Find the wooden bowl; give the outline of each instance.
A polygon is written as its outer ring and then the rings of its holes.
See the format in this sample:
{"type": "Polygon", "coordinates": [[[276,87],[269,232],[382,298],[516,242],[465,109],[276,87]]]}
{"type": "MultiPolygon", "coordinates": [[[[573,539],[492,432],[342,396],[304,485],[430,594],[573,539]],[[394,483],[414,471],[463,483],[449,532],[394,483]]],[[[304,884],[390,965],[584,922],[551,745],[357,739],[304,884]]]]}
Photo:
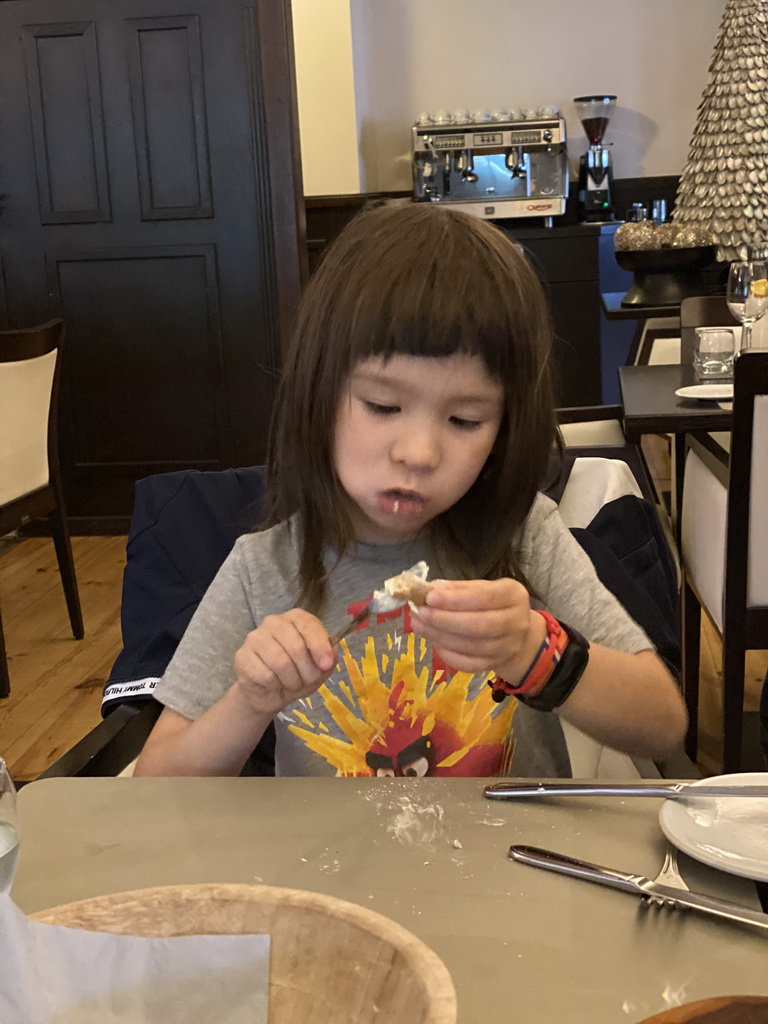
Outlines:
{"type": "Polygon", "coordinates": [[[664,1011],[644,1020],[639,1024],[765,1024],[768,1020],[768,997],[760,996],[726,996],[704,999],[664,1011]]]}
{"type": "Polygon", "coordinates": [[[451,978],[444,964],[424,943],[398,924],[363,907],[318,893],[265,886],[230,884],[199,884],[159,887],[101,896],[53,908],[33,915],[35,921],[94,931],[155,937],[201,934],[269,934],[271,938],[270,963],[269,1024],[440,1024],[456,1024],[456,998],[451,978]]]}

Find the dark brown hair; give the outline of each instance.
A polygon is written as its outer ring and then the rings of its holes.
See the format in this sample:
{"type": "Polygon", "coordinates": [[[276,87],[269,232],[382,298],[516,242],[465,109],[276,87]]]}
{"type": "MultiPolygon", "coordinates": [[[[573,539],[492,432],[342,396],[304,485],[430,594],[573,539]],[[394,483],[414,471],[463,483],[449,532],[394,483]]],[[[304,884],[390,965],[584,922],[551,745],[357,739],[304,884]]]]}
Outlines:
{"type": "Polygon", "coordinates": [[[433,358],[460,353],[481,356],[489,373],[503,384],[505,411],[494,448],[477,480],[460,501],[428,524],[435,555],[469,577],[523,576],[512,540],[528,514],[546,472],[557,433],[550,371],[552,332],[547,303],[541,284],[519,247],[496,226],[468,215],[427,204],[389,204],[368,208],[356,216],[335,240],[305,291],[286,359],[273,421],[267,476],[268,510],[273,524],[297,514],[299,527],[301,603],[316,612],[323,603],[325,574],[322,552],[331,549],[340,557],[355,541],[349,500],[340,483],[333,463],[334,437],[341,390],[356,364],[369,357],[402,354],[433,358]]]}

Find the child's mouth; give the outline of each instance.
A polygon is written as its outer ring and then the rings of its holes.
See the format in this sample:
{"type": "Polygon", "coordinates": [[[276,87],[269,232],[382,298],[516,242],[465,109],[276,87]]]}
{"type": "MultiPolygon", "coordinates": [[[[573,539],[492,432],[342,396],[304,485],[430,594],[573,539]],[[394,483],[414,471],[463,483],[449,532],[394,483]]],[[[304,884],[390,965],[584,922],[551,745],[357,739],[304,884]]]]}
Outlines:
{"type": "Polygon", "coordinates": [[[416,492],[397,489],[392,489],[378,493],[378,505],[380,510],[396,515],[405,515],[414,514],[422,511],[426,503],[426,498],[416,492]]]}

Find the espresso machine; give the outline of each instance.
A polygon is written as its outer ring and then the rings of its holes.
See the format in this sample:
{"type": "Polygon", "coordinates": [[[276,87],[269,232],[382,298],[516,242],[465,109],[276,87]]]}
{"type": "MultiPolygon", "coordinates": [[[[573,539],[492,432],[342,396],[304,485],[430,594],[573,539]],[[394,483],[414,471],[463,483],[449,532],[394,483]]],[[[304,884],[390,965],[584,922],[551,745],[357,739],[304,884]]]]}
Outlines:
{"type": "Polygon", "coordinates": [[[578,200],[581,222],[605,222],[614,220],[613,201],[613,169],[609,151],[603,144],[603,138],[616,104],[616,96],[608,95],[579,96],[573,100],[590,144],[589,149],[580,159],[578,200]]]}
{"type": "Polygon", "coordinates": [[[566,148],[566,125],[555,106],[523,111],[509,110],[421,114],[412,129],[413,196],[416,201],[442,203],[484,219],[543,217],[546,225],[551,226],[553,216],[564,214],[568,195],[569,169],[566,148]]]}

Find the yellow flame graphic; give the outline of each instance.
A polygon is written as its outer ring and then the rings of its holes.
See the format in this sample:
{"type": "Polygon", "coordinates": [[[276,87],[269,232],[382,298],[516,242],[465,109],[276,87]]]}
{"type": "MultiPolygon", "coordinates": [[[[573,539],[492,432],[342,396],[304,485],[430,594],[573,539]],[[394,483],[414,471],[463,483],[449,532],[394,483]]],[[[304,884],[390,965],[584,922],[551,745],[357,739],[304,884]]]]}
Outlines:
{"type": "Polygon", "coordinates": [[[315,723],[297,709],[292,713],[301,724],[291,723],[288,728],[310,749],[327,760],[343,777],[373,774],[365,759],[366,754],[396,723],[395,716],[413,725],[421,721],[421,735],[428,735],[439,721],[451,726],[460,739],[460,746],[443,759],[437,767],[455,766],[474,748],[481,745],[498,746],[502,749],[501,772],[508,770],[511,755],[510,728],[514,708],[512,699],[499,706],[492,700],[490,688],[485,685],[494,673],[484,673],[477,694],[470,696],[470,686],[478,682],[475,673],[457,672],[448,680],[441,668],[432,675],[430,665],[424,663],[429,651],[423,637],[418,638],[419,652],[417,657],[415,634],[408,634],[405,652],[395,655],[391,637],[387,637],[388,653],[382,654],[380,665],[373,636],[368,638],[363,655],[359,662],[351,656],[347,643],[343,642],[343,661],[349,683],[339,682],[336,694],[325,684],[317,694],[345,739],[330,735],[322,722],[315,723]],[[390,702],[391,688],[403,684],[394,714],[390,702]],[[387,682],[383,675],[389,667],[387,682]]]}

